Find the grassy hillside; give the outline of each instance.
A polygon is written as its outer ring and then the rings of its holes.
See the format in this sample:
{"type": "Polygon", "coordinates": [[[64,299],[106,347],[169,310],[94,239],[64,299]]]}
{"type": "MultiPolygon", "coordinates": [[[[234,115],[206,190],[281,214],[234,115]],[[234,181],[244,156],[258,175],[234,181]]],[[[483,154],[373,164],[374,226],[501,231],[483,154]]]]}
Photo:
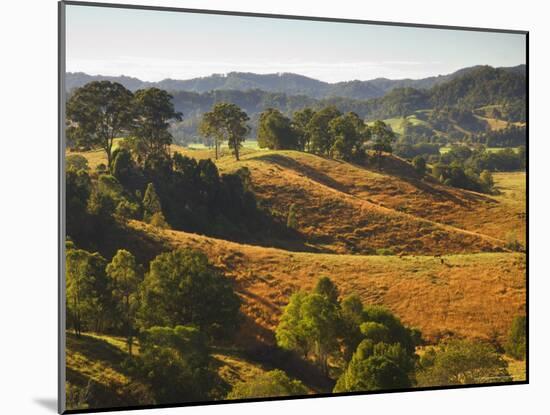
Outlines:
{"type": "MultiPolygon", "coordinates": [[[[485,195],[443,185],[433,180],[419,178],[410,164],[396,157],[386,158],[381,171],[374,167],[362,166],[295,151],[275,151],[265,152],[248,150],[237,163],[229,155],[216,162],[222,172],[230,172],[244,165],[251,170],[254,189],[258,197],[279,212],[286,214],[291,203],[297,205],[299,230],[308,236],[311,242],[336,252],[357,253],[372,253],[381,248],[390,248],[396,253],[402,252],[440,254],[502,250],[508,231],[519,229],[518,238],[525,241],[524,206],[485,195]]],[[[211,150],[191,151],[174,146],[174,150],[196,158],[211,158],[211,150]]]]}
{"type": "Polygon", "coordinates": [[[441,256],[373,256],[301,253],[236,243],[184,232],[151,230],[150,226],[134,220],[128,225],[142,232],[154,232],[174,247],[190,247],[204,251],[218,268],[235,280],[237,291],[244,300],[243,310],[247,318],[239,338],[246,345],[252,337],[259,342],[273,344],[273,330],[284,306],[293,292],[312,288],[319,276],[329,276],[342,290],[343,295],[357,293],[366,303],[386,305],[407,324],[419,328],[428,340],[435,340],[450,333],[473,338],[487,338],[495,332],[503,339],[514,316],[525,308],[525,255],[518,253],[493,253],[441,256]]]}
{"type": "MultiPolygon", "coordinates": [[[[313,392],[330,392],[333,384],[305,361],[292,361],[274,351],[274,332],[283,310],[293,292],[312,289],[319,277],[327,276],[339,287],[342,296],[357,293],[365,304],[385,305],[408,326],[418,328],[427,342],[436,343],[448,336],[505,342],[513,318],[525,312],[526,292],[526,255],[508,249],[512,240],[525,244],[526,173],[496,173],[494,177],[497,194],[490,196],[446,186],[428,177],[420,178],[409,163],[397,157],[387,155],[380,166],[358,165],[295,151],[265,151],[246,146],[238,162],[226,151],[216,163],[221,173],[231,173],[242,167],[250,169],[253,190],[259,203],[284,219],[294,203],[298,228],[308,250],[266,243],[261,246],[181,231],[158,229],[135,219],[106,230],[101,254],[110,259],[119,248],[128,249],[146,269],[149,261],[161,252],[186,247],[203,251],[215,267],[232,279],[237,294],[243,301],[241,308],[244,318],[234,347],[213,349],[213,363],[220,378],[217,393],[222,399],[236,383],[252,379],[269,370],[280,368],[301,381],[313,392]]],[[[152,398],[147,386],[127,371],[124,339],[88,334],[80,339],[68,335],[67,378],[74,406],[78,407],[79,395],[90,390],[109,406],[150,403],[152,398]]],[[[172,146],[172,150],[197,159],[212,158],[212,149],[172,146]]],[[[92,169],[106,160],[103,151],[83,152],[92,169]]],[[[525,363],[509,359],[509,365],[516,381],[525,376],[525,363]]]]}

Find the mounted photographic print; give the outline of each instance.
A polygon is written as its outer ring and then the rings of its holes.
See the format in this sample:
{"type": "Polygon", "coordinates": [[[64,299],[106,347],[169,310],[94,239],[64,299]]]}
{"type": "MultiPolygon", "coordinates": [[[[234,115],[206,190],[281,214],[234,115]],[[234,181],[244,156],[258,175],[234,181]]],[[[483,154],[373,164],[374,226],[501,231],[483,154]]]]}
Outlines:
{"type": "Polygon", "coordinates": [[[218,11],[75,2],[59,2],[60,284],[59,411],[68,413],[283,399],[528,383],[527,304],[528,32],[218,11]]]}

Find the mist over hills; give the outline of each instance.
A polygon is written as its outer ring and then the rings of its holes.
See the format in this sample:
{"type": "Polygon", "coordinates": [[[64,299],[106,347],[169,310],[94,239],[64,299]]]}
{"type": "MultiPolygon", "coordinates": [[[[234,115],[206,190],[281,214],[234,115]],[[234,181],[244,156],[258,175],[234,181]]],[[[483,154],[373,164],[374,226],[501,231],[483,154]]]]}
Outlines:
{"type": "MultiPolygon", "coordinates": [[[[173,92],[185,91],[200,93],[219,90],[229,90],[246,91],[256,89],[268,92],[281,93],[292,95],[303,95],[317,99],[340,97],[362,100],[380,97],[397,88],[411,87],[417,89],[428,89],[469,73],[483,66],[475,66],[461,69],[450,74],[434,76],[420,79],[396,79],[378,78],[364,81],[356,80],[334,83],[328,83],[294,73],[259,74],[246,72],[231,72],[227,74],[217,74],[185,80],[167,79],[157,82],[143,81],[137,78],[122,75],[118,76],[89,75],[82,72],[69,72],[66,76],[66,86],[67,92],[95,80],[107,80],[119,82],[127,88],[133,91],[141,88],[156,87],[173,92]]],[[[514,67],[498,68],[508,72],[521,75],[526,75],[526,65],[519,65],[514,67]]]]}

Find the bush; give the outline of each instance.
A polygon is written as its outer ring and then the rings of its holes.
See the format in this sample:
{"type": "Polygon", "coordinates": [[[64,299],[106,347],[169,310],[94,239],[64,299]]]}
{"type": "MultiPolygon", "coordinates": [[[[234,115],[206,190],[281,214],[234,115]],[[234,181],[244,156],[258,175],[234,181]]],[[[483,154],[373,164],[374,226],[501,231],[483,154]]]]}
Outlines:
{"type": "Polygon", "coordinates": [[[398,389],[411,387],[411,384],[407,372],[402,368],[390,357],[383,352],[375,352],[372,348],[366,353],[362,350],[360,345],[345,371],[338,380],[333,392],[368,391],[386,389],[398,389]]]}
{"type": "Polygon", "coordinates": [[[153,226],[157,228],[164,229],[169,229],[169,226],[165,219],[163,214],[161,213],[163,212],[155,212],[150,218],[149,223],[153,226]]]}
{"type": "Polygon", "coordinates": [[[505,345],[505,349],[506,353],[516,359],[520,360],[524,360],[526,355],[526,345],[527,325],[527,321],[526,316],[516,316],[513,321],[509,332],[507,341],[505,345]]]}
{"type": "Polygon", "coordinates": [[[420,156],[416,156],[413,160],[412,163],[416,171],[420,176],[424,176],[426,172],[426,162],[424,158],[420,156]]]}
{"type": "Polygon", "coordinates": [[[394,251],[390,248],[380,248],[376,250],[376,254],[382,256],[387,256],[394,255],[394,251]]]}
{"type": "Polygon", "coordinates": [[[308,392],[306,388],[300,381],[291,379],[281,370],[272,370],[254,378],[251,380],[237,384],[229,394],[226,399],[265,398],[298,395],[306,395],[308,392]]]}
{"type": "Polygon", "coordinates": [[[420,370],[417,375],[417,379],[420,386],[438,386],[476,384],[511,381],[511,378],[507,370],[507,364],[497,352],[488,344],[463,340],[452,340],[442,344],[438,349],[430,349],[425,353],[420,362],[420,370]]]}
{"type": "Polygon", "coordinates": [[[79,170],[83,170],[88,171],[89,169],[88,163],[87,159],[83,156],[76,154],[78,155],[70,155],[66,157],[66,170],[70,170],[70,169],[78,171],[79,170]]]}
{"type": "Polygon", "coordinates": [[[141,374],[151,385],[157,404],[177,403],[208,399],[215,378],[213,373],[208,369],[210,360],[204,335],[196,328],[184,326],[176,326],[175,328],[163,327],[153,327],[142,332],[140,338],[140,353],[137,367],[141,374]]]}
{"type": "Polygon", "coordinates": [[[115,210],[115,214],[120,217],[127,219],[139,219],[140,215],[140,206],[127,200],[121,200],[118,204],[115,210]]]}

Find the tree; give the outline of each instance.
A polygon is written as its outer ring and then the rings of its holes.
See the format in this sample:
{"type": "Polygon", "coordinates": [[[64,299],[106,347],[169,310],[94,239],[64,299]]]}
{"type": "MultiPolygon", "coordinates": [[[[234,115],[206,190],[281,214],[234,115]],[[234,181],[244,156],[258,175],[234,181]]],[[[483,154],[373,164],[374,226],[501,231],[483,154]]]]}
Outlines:
{"type": "Polygon", "coordinates": [[[338,305],[339,290],[329,277],[320,277],[314,289],[314,293],[318,294],[322,296],[333,304],[338,305]]]}
{"type": "Polygon", "coordinates": [[[306,360],[310,350],[310,341],[304,325],[302,307],[304,301],[308,294],[304,292],[298,292],[291,295],[288,305],[284,309],[275,333],[277,342],[279,346],[285,349],[298,351],[306,360]]]}
{"type": "Polygon", "coordinates": [[[357,347],[363,339],[363,334],[361,333],[360,326],[363,322],[363,305],[360,299],[357,295],[353,294],[343,299],[340,305],[340,322],[341,334],[344,348],[343,353],[343,357],[346,364],[350,360],[357,347]]]}
{"type": "Polygon", "coordinates": [[[111,280],[112,294],[118,311],[122,318],[123,331],[126,335],[129,355],[132,355],[132,350],[135,321],[135,315],[138,305],[138,287],[141,281],[138,266],[133,255],[129,252],[123,249],[119,249],[106,268],[106,272],[111,280]]]}
{"type": "Polygon", "coordinates": [[[245,124],[249,119],[248,115],[236,105],[231,103],[219,102],[213,106],[212,110],[204,114],[200,126],[201,134],[208,137],[213,137],[215,141],[216,155],[217,159],[219,146],[225,141],[229,141],[227,142],[238,162],[239,159],[239,150],[243,141],[245,141],[245,136],[249,131],[249,127],[245,124]]]}
{"type": "Polygon", "coordinates": [[[130,150],[123,148],[117,148],[113,153],[113,165],[111,170],[114,177],[127,188],[134,184],[133,181],[137,175],[136,170],[136,166],[132,157],[130,150]]]}
{"type": "Polygon", "coordinates": [[[515,359],[524,360],[526,355],[526,347],[527,325],[527,321],[526,316],[516,316],[513,321],[509,332],[507,341],[505,347],[506,352],[515,359]]]}
{"type": "Polygon", "coordinates": [[[169,146],[172,142],[172,136],[168,130],[170,120],[182,120],[182,114],[175,111],[171,95],[165,91],[157,88],[147,88],[135,92],[134,97],[136,112],[136,119],[132,129],[132,132],[137,141],[135,145],[140,157],[144,160],[151,156],[163,156],[167,155],[169,146]]]}
{"type": "Polygon", "coordinates": [[[362,120],[354,113],[351,112],[335,118],[329,122],[329,129],[330,133],[333,137],[333,143],[329,153],[333,156],[349,161],[361,158],[364,154],[363,144],[367,136],[369,131],[362,120]]]}
{"type": "Polygon", "coordinates": [[[66,170],[74,170],[76,171],[81,170],[88,171],[89,167],[87,159],[83,156],[82,155],[74,154],[75,155],[70,155],[66,156],[66,170]]]}
{"type": "Polygon", "coordinates": [[[420,363],[420,370],[416,376],[420,386],[439,386],[489,383],[510,381],[511,378],[507,370],[507,364],[497,352],[488,344],[463,340],[453,340],[439,346],[437,350],[433,349],[427,351],[422,357],[420,363]]]}
{"type": "Polygon", "coordinates": [[[102,327],[106,315],[110,308],[108,282],[105,273],[105,259],[97,253],[92,253],[79,249],[68,249],[66,255],[66,290],[67,324],[73,328],[76,335],[80,336],[83,331],[90,330],[99,331],[102,327]]]}
{"type": "Polygon", "coordinates": [[[174,251],[161,254],[150,262],[150,269],[145,278],[142,285],[142,297],[140,307],[140,319],[142,327],[161,326],[192,325],[213,337],[229,336],[235,333],[240,321],[239,315],[240,303],[239,297],[235,293],[229,280],[212,267],[203,253],[187,249],[179,249],[174,251]]]}
{"type": "MultiPolygon", "coordinates": [[[[415,341],[416,333],[413,338],[413,331],[404,326],[396,316],[384,307],[375,305],[371,305],[364,307],[362,315],[363,322],[372,322],[381,324],[387,328],[386,337],[386,342],[390,344],[399,343],[411,356],[414,355],[416,345],[415,341]]],[[[361,327],[362,330],[367,327],[361,327]]]]}
{"type": "Polygon", "coordinates": [[[315,113],[311,108],[306,108],[294,112],[292,119],[292,126],[296,135],[297,135],[298,148],[303,151],[310,151],[310,146],[311,136],[308,129],[308,125],[315,113]]]}
{"type": "Polygon", "coordinates": [[[336,305],[324,296],[316,293],[297,293],[292,296],[290,301],[284,310],[279,325],[276,330],[277,345],[286,349],[297,350],[306,358],[311,353],[324,373],[328,375],[328,357],[337,352],[338,346],[337,338],[338,332],[338,310],[336,305]]]}
{"type": "Polygon", "coordinates": [[[257,138],[259,147],[277,150],[286,149],[296,149],[298,146],[298,138],[292,127],[290,119],[284,116],[278,109],[268,108],[260,114],[258,126],[257,138]]]}
{"type": "Polygon", "coordinates": [[[328,156],[334,143],[334,140],[329,127],[330,122],[342,114],[333,106],[329,106],[315,113],[308,124],[307,128],[310,138],[310,146],[312,151],[316,153],[328,156]]]}
{"type": "Polygon", "coordinates": [[[338,380],[333,392],[370,391],[388,389],[399,389],[411,387],[411,383],[406,372],[401,369],[397,364],[385,355],[372,355],[365,358],[360,353],[356,353],[353,357],[345,371],[338,380]]]}
{"type": "Polygon", "coordinates": [[[392,143],[395,139],[395,135],[390,126],[386,125],[383,121],[376,120],[373,125],[369,127],[372,143],[372,148],[375,152],[375,156],[380,166],[383,152],[392,153],[392,143]]]}
{"type": "Polygon", "coordinates": [[[423,177],[425,175],[426,171],[426,160],[421,156],[417,156],[413,158],[412,163],[416,171],[419,175],[423,177]]]}
{"type": "Polygon", "coordinates": [[[139,337],[140,350],[137,367],[141,374],[151,385],[157,403],[167,404],[208,399],[216,377],[209,369],[210,357],[205,337],[197,328],[178,325],[174,328],[166,327],[152,327],[143,331],[139,337]]]}
{"type": "Polygon", "coordinates": [[[265,398],[298,395],[304,395],[308,394],[308,390],[300,381],[289,378],[283,371],[277,369],[261,374],[246,382],[242,382],[235,385],[227,397],[229,399],[265,398]]]}
{"type": "Polygon", "coordinates": [[[150,222],[154,214],[158,213],[162,213],[162,209],[160,200],[156,192],[155,187],[153,183],[148,183],[143,199],[143,218],[145,222],[150,222]]]}
{"type": "Polygon", "coordinates": [[[483,170],[480,175],[479,177],[481,186],[484,192],[489,193],[493,190],[494,186],[494,180],[492,174],[487,170],[483,170]]]}
{"type": "Polygon", "coordinates": [[[65,172],[66,182],[65,186],[66,194],[66,230],[68,235],[74,238],[81,234],[84,227],[87,221],[87,205],[92,192],[92,187],[91,180],[87,172],[83,169],[78,170],[70,168],[65,172]]]}
{"type": "Polygon", "coordinates": [[[132,93],[119,83],[107,81],[93,81],[76,90],[68,100],[66,108],[67,122],[69,127],[68,134],[77,144],[87,148],[99,147],[106,151],[108,167],[111,168],[114,139],[119,136],[130,128],[134,116],[133,97],[132,93]]]}

